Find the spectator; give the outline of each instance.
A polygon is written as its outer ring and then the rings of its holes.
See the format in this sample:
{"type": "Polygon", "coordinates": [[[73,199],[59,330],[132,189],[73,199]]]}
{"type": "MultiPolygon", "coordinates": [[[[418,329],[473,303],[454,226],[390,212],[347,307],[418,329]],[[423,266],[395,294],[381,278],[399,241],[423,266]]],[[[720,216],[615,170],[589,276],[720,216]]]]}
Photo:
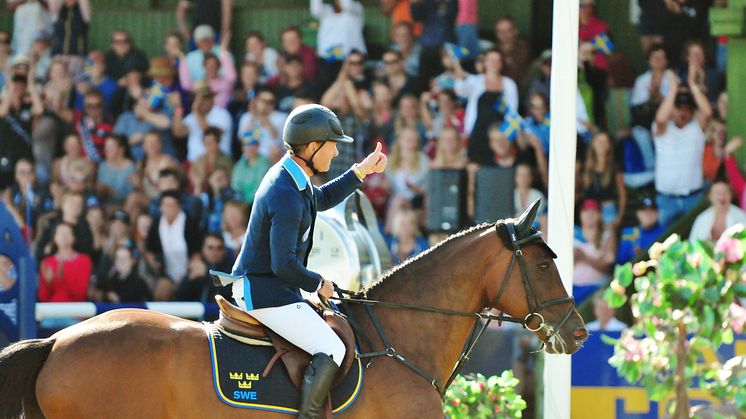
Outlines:
{"type": "Polygon", "coordinates": [[[271,82],[274,86],[277,96],[277,109],[281,112],[289,114],[292,111],[294,102],[296,96],[301,96],[312,90],[312,84],[306,81],[303,76],[302,59],[299,55],[287,55],[283,57],[284,63],[280,74],[271,82]]]}
{"type": "Polygon", "coordinates": [[[284,151],[281,134],[287,115],[276,110],[275,111],[276,99],[275,93],[267,88],[258,92],[255,99],[251,104],[247,111],[240,119],[238,125],[238,137],[248,136],[259,140],[259,153],[273,162],[278,161],[284,151]]]}
{"type": "Polygon", "coordinates": [[[32,45],[38,34],[51,32],[51,18],[49,14],[47,2],[38,0],[8,0],[8,8],[9,12],[13,13],[13,24],[12,49],[15,54],[20,54],[29,55],[32,45]]]}
{"type": "Polygon", "coordinates": [[[677,58],[683,56],[682,51],[687,50],[683,47],[687,41],[691,39],[710,39],[710,34],[708,16],[709,9],[712,5],[712,1],[708,0],[675,0],[673,1],[663,1],[666,7],[665,28],[664,37],[663,41],[668,57],[677,58]]]}
{"type": "Polygon", "coordinates": [[[523,134],[528,137],[533,136],[541,144],[541,148],[545,155],[548,156],[550,148],[549,142],[550,138],[550,118],[548,102],[548,98],[539,92],[533,92],[528,99],[528,114],[525,120],[525,127],[523,134]]]}
{"type": "Polygon", "coordinates": [[[36,34],[28,52],[32,65],[35,69],[34,75],[38,83],[46,82],[52,60],[51,41],[51,32],[41,32],[36,34]]]}
{"type": "Polygon", "coordinates": [[[584,197],[600,203],[602,211],[602,220],[605,227],[619,227],[625,212],[627,197],[623,175],[614,156],[614,146],[608,133],[600,132],[595,134],[586,153],[582,176],[583,192],[584,197]]]}
{"type": "Polygon", "coordinates": [[[248,224],[250,207],[236,200],[228,200],[223,207],[222,220],[222,235],[229,254],[229,260],[235,260],[242,246],[244,237],[246,233],[248,224]]]}
{"type": "Polygon", "coordinates": [[[183,37],[181,33],[177,32],[170,32],[165,36],[163,43],[163,51],[164,55],[161,57],[152,57],[150,67],[153,68],[153,60],[161,58],[166,60],[167,63],[173,74],[177,74],[180,61],[183,59],[181,56],[184,50],[184,40],[189,37],[183,37]]]}
{"type": "Polygon", "coordinates": [[[250,106],[260,88],[259,79],[261,69],[256,63],[250,62],[244,62],[241,67],[240,72],[240,79],[233,93],[233,98],[228,107],[228,109],[231,114],[236,125],[241,114],[245,112],[250,106]]]}
{"type": "Polygon", "coordinates": [[[104,114],[104,106],[103,97],[101,93],[95,90],[91,90],[85,94],[83,112],[75,112],[74,122],[74,126],[82,141],[83,149],[87,157],[97,164],[103,160],[103,152],[105,135],[111,132],[113,127],[104,114]]]}
{"type": "Polygon", "coordinates": [[[393,103],[398,103],[401,96],[408,93],[418,95],[421,90],[417,80],[412,76],[405,72],[404,66],[402,63],[403,56],[399,51],[393,50],[387,50],[383,55],[383,61],[384,67],[383,71],[384,77],[382,82],[390,88],[393,99],[393,103]]]}
{"type": "Polygon", "coordinates": [[[206,189],[207,177],[211,172],[217,168],[223,168],[230,172],[233,163],[231,157],[221,152],[219,148],[219,142],[223,132],[218,128],[212,127],[208,127],[205,131],[203,138],[204,150],[204,154],[197,159],[190,165],[189,172],[189,179],[192,185],[194,194],[199,195],[206,189]]]}
{"type": "Polygon", "coordinates": [[[119,82],[119,86],[112,96],[111,104],[111,116],[115,119],[124,113],[133,111],[138,101],[146,96],[146,81],[143,72],[138,68],[132,67],[122,77],[119,82]]]}
{"type": "Polygon", "coordinates": [[[130,248],[134,244],[129,213],[123,210],[115,210],[108,224],[108,237],[106,237],[102,245],[103,253],[110,258],[114,259],[117,249],[123,246],[130,248]]]}
{"type": "Polygon", "coordinates": [[[411,25],[415,36],[420,36],[422,32],[422,24],[414,21],[411,15],[410,4],[410,0],[381,0],[380,5],[380,11],[382,15],[391,15],[391,27],[393,27],[400,23],[407,23],[411,25]]]}
{"type": "Polygon", "coordinates": [[[98,169],[97,180],[99,192],[99,196],[108,198],[108,202],[118,205],[122,204],[127,197],[133,190],[133,177],[136,172],[135,165],[128,155],[127,140],[123,136],[116,134],[107,134],[105,137],[105,151],[104,149],[105,160],[100,163],[98,169]]]}
{"type": "Polygon", "coordinates": [[[114,265],[105,278],[96,282],[94,292],[94,301],[112,303],[140,303],[148,301],[152,299],[151,292],[146,282],[139,275],[137,269],[137,259],[132,249],[127,246],[120,246],[115,249],[114,265]]]}
{"type": "Polygon", "coordinates": [[[609,280],[610,268],[614,261],[616,250],[615,236],[611,230],[604,230],[602,223],[599,202],[587,198],[580,207],[580,226],[576,226],[576,235],[574,249],[573,295],[579,304],[609,280]]]}
{"type": "MultiPolygon", "coordinates": [[[[76,81],[75,103],[74,110],[80,111],[84,111],[84,98],[90,91],[98,91],[102,96],[105,114],[109,116],[113,114],[112,105],[114,94],[118,89],[117,81],[109,78],[105,75],[106,68],[104,55],[99,51],[92,51],[88,56],[84,69],[76,81]]],[[[70,68],[67,72],[70,73],[70,68]]]]}
{"type": "Polygon", "coordinates": [[[53,43],[52,54],[66,56],[71,66],[71,74],[77,74],[82,68],[82,61],[80,57],[84,57],[88,51],[88,30],[92,15],[92,10],[90,0],[48,0],[49,7],[53,22],[53,43]]]}
{"type": "MultiPolygon", "coordinates": [[[[579,40],[581,43],[586,42],[592,42],[600,36],[608,36],[609,32],[608,25],[595,16],[595,0],[580,0],[579,23],[579,40]]],[[[593,65],[598,68],[605,71],[609,69],[608,56],[602,53],[600,54],[595,54],[593,65]]]]}
{"type": "Polygon", "coordinates": [[[35,256],[37,260],[41,260],[45,257],[53,254],[53,248],[52,243],[54,236],[54,232],[58,224],[64,223],[68,224],[74,228],[75,241],[74,249],[79,252],[91,255],[93,251],[93,240],[92,233],[84,215],[85,205],[85,201],[83,195],[77,192],[68,191],[64,193],[61,199],[60,210],[47,214],[39,220],[38,227],[39,234],[37,236],[35,243],[35,256]]]}
{"type": "Polygon", "coordinates": [[[708,123],[712,113],[709,102],[692,77],[689,81],[689,88],[679,89],[678,80],[671,74],[671,90],[657,110],[654,126],[654,139],[656,146],[655,185],[658,194],[657,201],[662,225],[669,225],[679,216],[687,212],[701,199],[703,184],[702,160],[705,142],[704,130],[708,123]],[[681,176],[685,172],[688,176],[681,176]]]}
{"type": "Polygon", "coordinates": [[[13,204],[20,214],[24,216],[25,220],[25,224],[28,224],[29,229],[33,229],[40,217],[45,213],[53,210],[53,200],[45,189],[37,183],[36,176],[33,163],[26,159],[19,159],[15,165],[15,183],[11,189],[12,198],[13,204]]]}
{"type": "Polygon", "coordinates": [[[421,233],[419,228],[418,215],[414,210],[406,208],[402,208],[394,215],[392,236],[390,242],[389,247],[392,257],[392,264],[397,265],[410,258],[426,250],[429,246],[427,240],[421,233]]]}
{"type": "Polygon", "coordinates": [[[319,27],[317,35],[317,53],[321,59],[319,71],[320,80],[318,80],[321,91],[326,90],[336,77],[343,61],[352,50],[357,50],[366,53],[366,45],[363,37],[364,11],[362,4],[354,0],[334,0],[332,5],[323,3],[322,0],[310,0],[310,12],[313,17],[319,20],[319,27]]]}
{"type": "Polygon", "coordinates": [[[716,114],[721,120],[727,121],[728,111],[728,94],[726,90],[723,90],[718,96],[716,103],[716,114]]]}
{"type": "Polygon", "coordinates": [[[113,32],[111,36],[110,48],[105,55],[105,60],[106,76],[116,81],[121,85],[123,82],[122,78],[133,69],[137,69],[142,74],[148,70],[148,59],[144,52],[134,46],[130,35],[125,29],[118,29],[113,32]]]}
{"type": "Polygon", "coordinates": [[[488,150],[487,127],[496,120],[501,121],[506,112],[517,113],[518,109],[518,91],[515,82],[511,79],[502,75],[503,61],[503,55],[498,49],[489,49],[484,54],[484,74],[472,75],[467,75],[458,61],[454,59],[456,81],[455,90],[458,95],[467,98],[467,102],[465,118],[465,132],[469,137],[469,157],[472,162],[483,163],[489,160],[490,154],[488,150]]]}
{"type": "Polygon", "coordinates": [[[619,247],[616,257],[616,264],[621,265],[633,260],[646,250],[656,241],[660,238],[665,231],[665,227],[659,223],[659,218],[658,209],[655,202],[655,197],[651,196],[644,196],[641,201],[641,205],[636,212],[638,225],[631,227],[625,227],[621,230],[619,247]]]}
{"type": "Polygon", "coordinates": [[[94,169],[94,163],[85,157],[82,148],[80,137],[77,133],[69,133],[64,137],[63,148],[64,154],[53,162],[53,182],[65,189],[70,187],[73,182],[72,178],[74,170],[70,170],[75,166],[81,167],[85,173],[92,173],[94,169]]]}
{"type": "Polygon", "coordinates": [[[175,190],[162,192],[160,199],[160,214],[153,222],[146,240],[146,251],[150,253],[150,259],[156,261],[155,265],[160,268],[159,270],[178,287],[187,275],[187,269],[189,257],[198,251],[198,239],[197,220],[190,219],[180,208],[180,194],[175,190]]]}
{"type": "Polygon", "coordinates": [[[265,84],[271,79],[275,77],[279,74],[278,63],[279,56],[276,50],[267,46],[264,36],[258,31],[250,31],[245,38],[245,50],[244,61],[248,61],[256,63],[261,69],[259,80],[260,83],[265,84]]]}
{"type": "Polygon", "coordinates": [[[646,54],[649,69],[645,72],[636,78],[634,87],[631,94],[630,104],[633,108],[644,106],[648,108],[653,108],[651,110],[641,109],[637,111],[633,110],[633,115],[638,114],[642,115],[632,122],[645,128],[649,127],[653,120],[655,111],[660,103],[670,90],[670,78],[669,73],[672,71],[667,69],[668,62],[665,50],[661,44],[655,44],[650,47],[646,54]]]}
{"type": "Polygon", "coordinates": [[[725,230],[739,223],[746,224],[746,212],[732,204],[733,195],[729,184],[724,181],[716,181],[711,187],[709,193],[709,199],[711,206],[696,217],[689,236],[690,240],[717,241],[725,230]]]}
{"type": "Polygon", "coordinates": [[[61,135],[63,131],[68,129],[68,125],[73,121],[73,112],[71,108],[75,92],[72,80],[69,76],[66,62],[56,57],[50,64],[49,71],[49,79],[43,87],[43,96],[45,111],[39,118],[33,132],[34,143],[33,148],[40,178],[43,182],[48,182],[51,175],[52,163],[56,149],[56,141],[61,135]]]}
{"type": "Polygon", "coordinates": [[[529,86],[529,95],[536,93],[541,93],[549,102],[550,94],[551,71],[552,55],[552,51],[549,49],[543,51],[539,58],[539,74],[527,83],[529,86]]]}
{"type": "Polygon", "coordinates": [[[259,154],[259,141],[257,138],[241,136],[242,154],[239,160],[233,167],[231,179],[232,179],[231,187],[242,195],[244,202],[250,205],[253,204],[254,197],[262,179],[270,167],[270,163],[267,158],[259,154]]]}
{"type": "Polygon", "coordinates": [[[92,262],[94,267],[98,265],[101,260],[103,252],[103,247],[107,233],[107,221],[104,215],[104,212],[101,206],[96,205],[87,209],[85,216],[86,220],[92,234],[92,251],[88,254],[92,262]]]}
{"type": "Polygon", "coordinates": [[[51,249],[50,255],[43,259],[40,264],[40,277],[38,295],[38,302],[84,302],[87,298],[87,291],[92,272],[92,264],[90,258],[85,254],[75,251],[74,246],[76,239],[73,225],[63,222],[54,227],[54,242],[51,249]]]}
{"type": "Polygon", "coordinates": [[[137,181],[135,186],[140,189],[151,199],[155,199],[159,194],[158,187],[158,177],[161,170],[166,169],[178,169],[178,163],[173,156],[163,153],[162,148],[162,141],[158,131],[150,131],[144,134],[143,141],[144,156],[137,163],[137,173],[135,177],[137,181]]]}
{"type": "MultiPolygon", "coordinates": [[[[419,77],[420,60],[422,48],[415,38],[412,24],[401,22],[393,26],[391,30],[391,38],[393,42],[391,49],[401,53],[401,58],[404,63],[404,69],[407,74],[412,77],[419,77]]],[[[383,63],[386,64],[385,58],[383,63]]]]}
{"type": "Polygon", "coordinates": [[[348,55],[342,69],[348,79],[352,81],[356,89],[360,90],[369,91],[371,87],[373,76],[366,70],[365,66],[366,56],[361,52],[357,50],[352,50],[348,55]]]}
{"type": "Polygon", "coordinates": [[[743,139],[739,136],[733,138],[727,143],[725,151],[726,157],[724,161],[724,165],[727,174],[727,178],[735,193],[737,201],[742,209],[746,210],[746,180],[739,169],[738,164],[733,154],[743,143],[743,139]]]}
{"type": "Polygon", "coordinates": [[[11,35],[7,30],[0,29],[0,71],[0,89],[2,89],[6,83],[5,75],[4,71],[8,66],[11,56],[11,35]]]}
{"type": "MultiPolygon", "coordinates": [[[[226,108],[233,92],[233,87],[236,80],[236,75],[234,63],[229,51],[225,49],[221,48],[218,56],[211,53],[204,53],[204,79],[216,95],[215,102],[218,107],[226,108]]],[[[179,66],[179,73],[181,85],[186,91],[193,91],[194,84],[185,60],[181,58],[179,66]]]]}
{"type": "Polygon", "coordinates": [[[29,60],[23,56],[16,56],[11,64],[10,79],[7,83],[6,92],[0,100],[0,119],[4,119],[15,133],[21,137],[29,146],[33,144],[32,138],[33,130],[44,110],[44,106],[32,73],[29,69],[29,60]]]}
{"type": "Polygon", "coordinates": [[[190,31],[187,21],[187,15],[190,10],[192,11],[192,27],[195,28],[205,25],[209,27],[213,32],[220,34],[221,41],[229,42],[231,38],[232,34],[233,0],[179,0],[176,11],[177,22],[181,35],[187,40],[190,36],[190,31]]]}
{"type": "Polygon", "coordinates": [[[452,127],[445,127],[441,132],[437,140],[434,159],[430,165],[431,169],[465,169],[468,162],[461,137],[457,129],[452,127]]]}
{"type": "Polygon", "coordinates": [[[440,59],[441,47],[447,42],[452,43],[456,42],[454,29],[458,10],[458,0],[410,0],[410,8],[413,20],[423,22],[423,30],[420,36],[419,41],[423,48],[421,56],[421,64],[418,74],[422,83],[427,85],[431,79],[442,71],[440,59]]]}
{"type": "Polygon", "coordinates": [[[201,205],[203,209],[203,219],[199,224],[204,225],[207,232],[218,233],[222,232],[222,223],[223,209],[226,203],[232,200],[237,200],[241,198],[240,194],[230,187],[230,168],[218,166],[209,173],[207,179],[207,188],[197,196],[201,201],[201,205]]]}
{"type": "Polygon", "coordinates": [[[389,164],[385,172],[391,187],[391,194],[386,225],[386,231],[391,232],[393,228],[393,217],[402,207],[421,208],[423,196],[429,168],[429,162],[427,157],[421,150],[418,132],[413,127],[406,127],[398,133],[393,145],[389,164]]]}
{"type": "Polygon", "coordinates": [[[509,16],[505,16],[498,19],[495,23],[495,30],[496,46],[502,52],[504,59],[504,70],[503,74],[514,80],[517,84],[522,85],[523,79],[528,72],[528,67],[533,56],[531,52],[531,47],[530,43],[521,37],[515,20],[509,16]]]}
{"type": "Polygon", "coordinates": [[[586,108],[592,110],[590,122],[601,129],[607,129],[607,124],[605,110],[605,103],[608,95],[607,78],[607,71],[597,66],[594,57],[601,53],[589,42],[584,42],[579,45],[578,60],[578,91],[581,96],[586,108]]]}
{"type": "Polygon", "coordinates": [[[542,192],[533,188],[534,180],[534,168],[526,163],[517,163],[515,171],[515,187],[513,191],[514,217],[519,217],[537,198],[542,200],[537,214],[543,214],[546,207],[546,198],[542,192]]]}
{"type": "MultiPolygon", "coordinates": [[[[394,128],[393,135],[397,137],[401,131],[407,128],[414,129],[418,134],[420,147],[424,148],[428,140],[427,130],[419,112],[419,102],[415,95],[407,93],[400,98],[397,111],[394,118],[393,125],[394,128]]],[[[391,146],[394,138],[390,138],[386,141],[391,146]]]]}
{"type": "Polygon", "coordinates": [[[587,328],[589,332],[620,332],[629,326],[619,320],[615,316],[616,310],[610,307],[603,296],[603,292],[595,292],[592,297],[594,317],[597,319],[588,323],[587,328]]]}
{"type": "Polygon", "coordinates": [[[683,80],[692,80],[706,96],[711,103],[715,103],[721,91],[721,87],[720,78],[716,69],[707,65],[707,58],[705,53],[705,49],[701,41],[695,40],[690,40],[684,46],[684,62],[679,72],[679,77],[683,80]],[[694,74],[690,78],[690,73],[694,74]]]}
{"type": "Polygon", "coordinates": [[[463,131],[463,113],[459,109],[458,100],[453,90],[442,90],[437,93],[429,92],[423,93],[420,98],[420,114],[422,117],[422,123],[426,130],[426,138],[431,139],[439,139],[443,131],[449,128],[453,128],[460,138],[463,131]]]}
{"type": "Polygon", "coordinates": [[[208,25],[202,24],[194,29],[193,40],[198,48],[188,53],[183,59],[186,63],[191,80],[195,82],[203,80],[205,76],[204,59],[205,54],[210,53],[216,56],[220,56],[220,47],[215,44],[215,34],[212,28],[208,25]]]}
{"type": "Polygon", "coordinates": [[[302,34],[298,26],[290,26],[283,29],[280,35],[282,50],[285,55],[299,55],[302,60],[302,66],[304,79],[308,81],[315,81],[318,68],[318,59],[315,50],[302,42],[302,34]]]}
{"type": "Polygon", "coordinates": [[[724,178],[725,172],[723,163],[726,157],[726,153],[727,131],[725,121],[718,118],[714,118],[709,121],[706,131],[706,142],[703,154],[703,175],[704,181],[710,184],[714,182],[719,178],[724,178]]]}
{"type": "MultiPolygon", "coordinates": [[[[174,190],[179,191],[187,190],[181,177],[181,173],[175,169],[166,168],[161,170],[158,175],[157,182],[157,188],[159,192],[159,196],[165,192],[174,190]]],[[[182,194],[180,197],[181,207],[182,211],[186,213],[188,219],[200,221],[203,219],[203,209],[200,199],[196,196],[189,194],[182,194]]],[[[160,214],[160,199],[154,199],[148,206],[148,212],[152,215],[155,220],[160,214]]],[[[197,226],[199,230],[203,230],[205,226],[201,224],[197,226]]]]}
{"type": "Polygon", "coordinates": [[[488,135],[490,152],[486,159],[486,166],[509,168],[514,167],[517,161],[518,151],[516,146],[501,129],[497,123],[493,123],[488,129],[488,135]]]}
{"type": "Polygon", "coordinates": [[[230,270],[231,266],[227,256],[226,246],[223,239],[219,234],[209,233],[204,238],[200,254],[195,254],[189,261],[187,280],[183,281],[178,288],[175,295],[176,299],[182,301],[199,301],[205,303],[213,302],[216,294],[220,294],[226,298],[231,298],[231,289],[227,287],[215,287],[209,274],[209,270],[215,270],[225,272],[230,270]]]}
{"type": "Polygon", "coordinates": [[[173,124],[173,134],[177,137],[188,136],[187,143],[187,160],[193,161],[204,154],[203,138],[205,130],[209,127],[215,127],[223,130],[219,146],[223,153],[230,155],[232,146],[232,120],[230,115],[225,109],[215,105],[215,94],[206,82],[202,81],[194,85],[195,100],[192,105],[192,112],[186,117],[182,118],[183,111],[178,111],[182,104],[178,103],[173,124]]]}
{"type": "Polygon", "coordinates": [[[478,27],[478,0],[458,0],[458,13],[456,19],[456,25],[455,30],[459,45],[463,48],[466,48],[471,57],[475,57],[479,54],[481,49],[479,44],[478,27]]]}
{"type": "MultiPolygon", "coordinates": [[[[379,80],[373,82],[371,87],[372,93],[372,103],[365,108],[370,116],[370,138],[388,138],[392,135],[394,111],[393,106],[393,97],[392,88],[383,81],[379,80]]],[[[367,105],[363,104],[364,108],[367,105]]]]}

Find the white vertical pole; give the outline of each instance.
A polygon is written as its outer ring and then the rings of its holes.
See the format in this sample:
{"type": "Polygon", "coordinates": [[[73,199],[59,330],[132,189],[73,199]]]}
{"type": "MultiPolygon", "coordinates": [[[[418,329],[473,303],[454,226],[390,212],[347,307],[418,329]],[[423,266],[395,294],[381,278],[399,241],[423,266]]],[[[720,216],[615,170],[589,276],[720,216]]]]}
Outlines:
{"type": "MultiPolygon", "coordinates": [[[[548,243],[558,254],[557,265],[565,287],[570,294],[572,288],[573,256],[574,195],[575,175],[577,73],[578,21],[579,0],[553,0],[552,68],[550,96],[551,123],[550,140],[548,206],[548,243]]],[[[571,359],[568,355],[553,355],[545,354],[544,373],[544,417],[552,419],[570,419],[571,359]]]]}

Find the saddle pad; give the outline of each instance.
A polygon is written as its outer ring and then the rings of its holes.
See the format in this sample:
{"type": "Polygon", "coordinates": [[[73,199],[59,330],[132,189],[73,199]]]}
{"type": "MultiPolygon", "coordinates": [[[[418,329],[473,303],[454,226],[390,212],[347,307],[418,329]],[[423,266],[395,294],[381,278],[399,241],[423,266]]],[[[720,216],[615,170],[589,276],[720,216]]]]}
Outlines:
{"type": "MultiPolygon", "coordinates": [[[[255,409],[293,414],[297,414],[300,397],[300,392],[292,383],[282,362],[278,360],[274,365],[266,378],[261,376],[275,352],[273,347],[247,345],[224,335],[215,325],[209,324],[204,326],[208,337],[214,385],[218,398],[232,407],[255,409]]],[[[362,365],[360,359],[356,358],[348,373],[341,383],[331,391],[331,397],[333,413],[340,413],[352,404],[359,393],[362,385],[362,365]]]]}

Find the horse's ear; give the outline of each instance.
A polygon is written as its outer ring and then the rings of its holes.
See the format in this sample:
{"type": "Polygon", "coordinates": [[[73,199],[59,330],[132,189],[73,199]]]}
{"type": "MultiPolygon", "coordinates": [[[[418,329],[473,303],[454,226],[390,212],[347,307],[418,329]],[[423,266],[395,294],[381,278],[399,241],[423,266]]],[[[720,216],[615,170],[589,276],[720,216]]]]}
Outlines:
{"type": "Polygon", "coordinates": [[[538,198],[527,208],[515,222],[515,226],[518,237],[525,237],[529,235],[530,231],[541,203],[541,198],[538,198]]]}

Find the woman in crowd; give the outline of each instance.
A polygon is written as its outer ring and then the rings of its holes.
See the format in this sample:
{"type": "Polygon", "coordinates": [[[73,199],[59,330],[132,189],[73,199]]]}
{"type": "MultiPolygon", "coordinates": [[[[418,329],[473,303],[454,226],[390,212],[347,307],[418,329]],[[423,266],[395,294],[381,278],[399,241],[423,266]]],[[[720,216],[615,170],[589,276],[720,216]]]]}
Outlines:
{"type": "Polygon", "coordinates": [[[576,226],[576,235],[574,245],[573,295],[578,305],[606,282],[611,272],[611,267],[615,260],[616,246],[616,240],[613,230],[604,228],[601,217],[601,208],[599,203],[592,199],[586,199],[580,209],[580,226],[576,226]]]}
{"type": "Polygon", "coordinates": [[[90,258],[85,254],[76,252],[73,248],[75,241],[74,229],[72,225],[62,222],[56,226],[54,232],[52,250],[51,254],[42,260],[40,267],[40,277],[38,295],[38,302],[84,302],[87,298],[88,287],[92,272],[92,264],[90,258]]]}
{"type": "Polygon", "coordinates": [[[396,265],[422,252],[428,248],[428,243],[424,236],[421,234],[417,212],[411,209],[405,208],[401,208],[393,218],[393,226],[392,235],[389,247],[392,257],[392,263],[396,265]]]}
{"type": "Polygon", "coordinates": [[[105,160],[99,164],[97,180],[100,192],[105,196],[109,196],[109,202],[116,204],[122,204],[127,197],[133,190],[133,178],[136,171],[135,165],[127,154],[127,139],[120,135],[116,134],[107,134],[104,148],[105,160]]]}
{"type": "MultiPolygon", "coordinates": [[[[411,94],[404,94],[399,101],[393,124],[394,129],[391,134],[396,138],[403,129],[414,129],[418,134],[421,146],[425,145],[427,141],[427,130],[420,115],[417,97],[411,94]]],[[[389,142],[390,145],[394,138],[392,137],[389,142]]]]}
{"type": "Polygon", "coordinates": [[[108,233],[106,218],[103,208],[100,206],[93,206],[86,211],[85,217],[92,234],[92,249],[89,255],[94,267],[98,265],[104,250],[104,246],[106,242],[108,233]]]}
{"type": "Polygon", "coordinates": [[[249,214],[249,209],[247,205],[235,200],[228,200],[223,207],[222,220],[222,235],[227,249],[233,256],[228,258],[232,260],[237,256],[241,248],[248,224],[249,214]]]}
{"type": "Polygon", "coordinates": [[[537,199],[542,199],[538,214],[543,214],[546,204],[546,199],[541,191],[533,188],[534,180],[534,171],[533,167],[526,163],[518,163],[516,166],[515,176],[514,201],[514,216],[518,217],[537,199]]]}
{"type": "Polygon", "coordinates": [[[457,60],[453,60],[455,67],[455,92],[460,96],[467,98],[467,103],[464,123],[465,127],[465,132],[469,137],[468,157],[471,161],[482,164],[489,162],[491,153],[489,151],[488,127],[496,121],[502,121],[506,113],[518,113],[518,90],[515,82],[511,79],[502,75],[503,63],[503,55],[500,50],[492,48],[483,54],[484,74],[467,75],[457,60]]]}
{"type": "Polygon", "coordinates": [[[602,210],[602,219],[605,226],[619,227],[624,215],[627,199],[623,176],[614,157],[614,151],[612,141],[608,133],[600,132],[593,136],[590,146],[587,151],[582,173],[583,196],[596,201],[600,203],[602,210]]]}
{"type": "Polygon", "coordinates": [[[94,169],[93,162],[86,158],[84,155],[80,139],[77,133],[69,133],[64,137],[63,144],[63,155],[55,160],[53,164],[53,182],[59,185],[64,189],[71,187],[71,179],[72,173],[70,168],[76,165],[84,166],[84,170],[88,173],[92,173],[94,169]]]}
{"type": "Polygon", "coordinates": [[[245,48],[244,61],[256,63],[260,68],[260,73],[259,82],[265,84],[271,79],[279,74],[278,61],[279,55],[276,50],[267,46],[264,37],[260,31],[251,31],[245,36],[244,46],[245,48]]]}
{"type": "Polygon", "coordinates": [[[458,100],[453,90],[443,90],[437,93],[429,92],[423,93],[420,100],[420,113],[422,116],[422,120],[427,132],[428,139],[438,139],[443,131],[448,128],[455,128],[459,136],[463,131],[463,113],[459,111],[458,100]]]}
{"type": "Polygon", "coordinates": [[[706,142],[703,155],[703,175],[705,180],[710,183],[714,182],[718,177],[722,178],[724,174],[724,168],[723,163],[726,157],[726,152],[727,130],[725,121],[718,118],[714,118],[709,121],[706,131],[706,142]]]}
{"type": "Polygon", "coordinates": [[[468,162],[461,137],[457,129],[453,127],[444,127],[437,140],[434,159],[431,163],[431,169],[465,169],[468,162]]]}
{"type": "Polygon", "coordinates": [[[393,145],[389,164],[385,172],[391,187],[391,193],[386,225],[386,231],[392,231],[393,223],[393,217],[402,207],[421,208],[424,189],[429,169],[429,162],[427,156],[421,151],[419,134],[414,128],[408,127],[399,132],[393,145]]]}
{"type": "Polygon", "coordinates": [[[137,269],[138,260],[134,253],[133,249],[127,246],[118,246],[114,251],[113,267],[107,273],[105,277],[96,282],[93,294],[93,300],[98,302],[117,303],[139,303],[152,300],[151,292],[146,282],[140,276],[137,269]]]}
{"type": "Polygon", "coordinates": [[[231,157],[223,153],[219,148],[219,144],[222,134],[222,130],[214,127],[210,127],[205,130],[203,138],[205,153],[191,164],[189,171],[189,176],[193,189],[194,194],[198,195],[206,189],[207,176],[213,171],[218,168],[226,169],[230,174],[233,163],[231,157]]]}
{"type": "Polygon", "coordinates": [[[179,164],[173,156],[164,153],[162,147],[162,140],[158,131],[153,130],[145,133],[143,140],[144,157],[137,163],[137,173],[135,177],[136,182],[136,187],[142,190],[151,200],[157,198],[159,193],[157,186],[159,173],[164,169],[175,169],[179,168],[179,164]]]}
{"type": "MultiPolygon", "coordinates": [[[[204,54],[203,64],[205,71],[205,79],[213,92],[215,93],[215,105],[222,108],[227,108],[228,104],[231,99],[233,93],[233,89],[237,76],[232,56],[228,50],[220,48],[219,57],[211,53],[204,54]]],[[[193,91],[194,83],[190,75],[186,60],[182,58],[179,64],[179,75],[181,86],[188,91],[193,91]]]]}
{"type": "Polygon", "coordinates": [[[726,229],[739,223],[746,224],[746,212],[732,204],[733,196],[730,185],[724,181],[716,181],[711,187],[708,196],[711,206],[703,212],[697,216],[692,226],[689,238],[692,240],[713,241],[717,241],[726,229]]]}

